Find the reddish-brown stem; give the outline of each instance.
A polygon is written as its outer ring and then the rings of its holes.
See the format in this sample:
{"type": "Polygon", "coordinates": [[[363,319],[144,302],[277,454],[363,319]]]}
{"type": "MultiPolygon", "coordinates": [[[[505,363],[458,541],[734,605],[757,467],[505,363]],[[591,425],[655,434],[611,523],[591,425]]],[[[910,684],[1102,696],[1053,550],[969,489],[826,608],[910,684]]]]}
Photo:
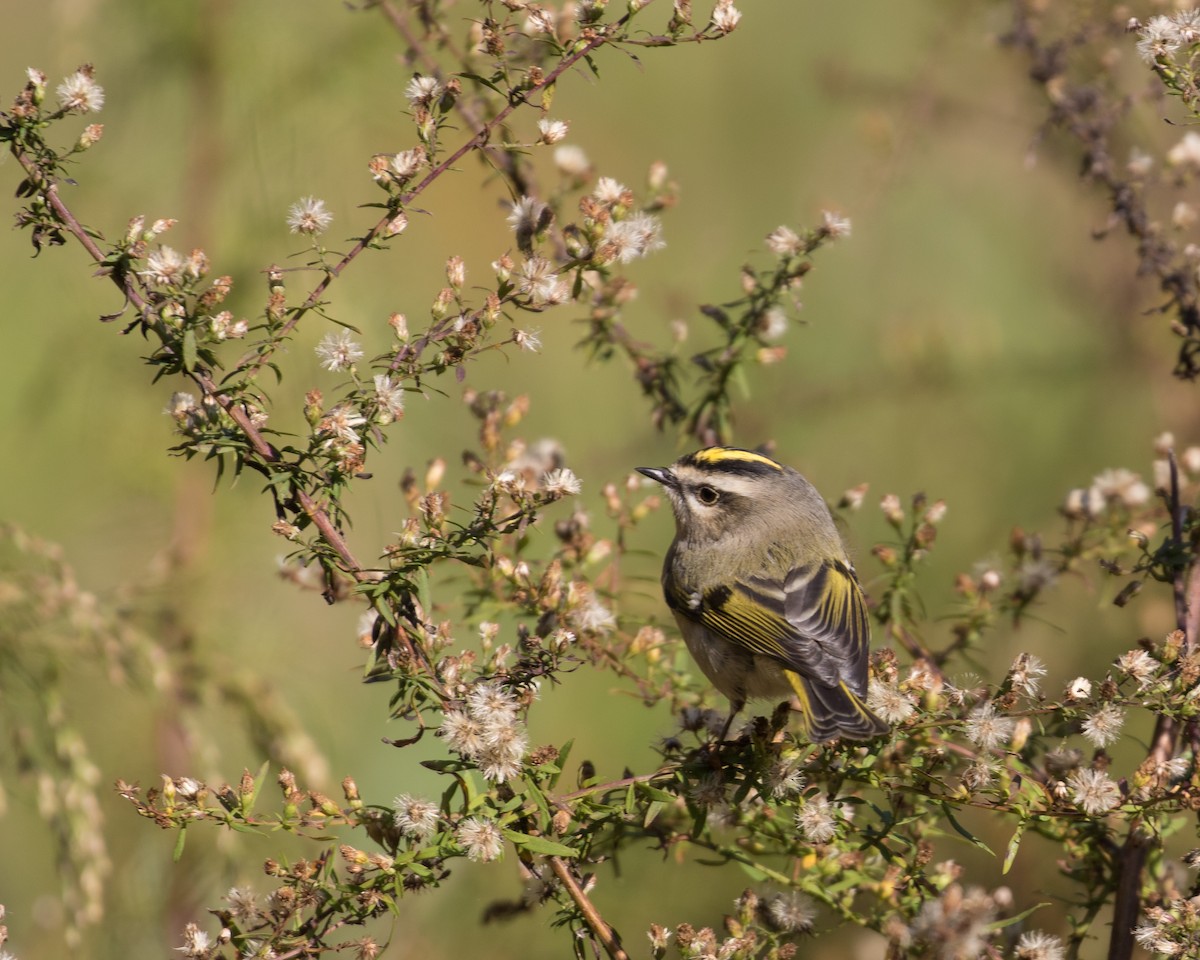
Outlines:
{"type": "MultiPolygon", "coordinates": [[[[208,373],[201,370],[193,370],[187,374],[204,394],[219,403],[241,430],[256,458],[265,465],[281,463],[281,455],[262,435],[243,406],[236,403],[221,391],[208,373]]],[[[343,563],[345,570],[356,578],[363,577],[362,568],[329,515],[307,492],[297,488],[294,495],[306,515],[310,517],[325,541],[343,563]]],[[[44,185],[43,194],[61,222],[97,263],[104,261],[104,254],[91,236],[59,196],[56,184],[44,185]]],[[[131,276],[109,272],[108,276],[137,310],[144,315],[149,306],[131,276]]],[[[41,172],[24,153],[15,152],[15,156],[30,177],[44,182],[41,172]]]]}
{"type": "Polygon", "coordinates": [[[580,911],[589,928],[612,960],[629,960],[629,956],[621,945],[619,936],[602,917],[572,874],[569,866],[561,857],[549,857],[548,861],[552,870],[580,911]]]}
{"type": "MultiPolygon", "coordinates": [[[[393,3],[384,1],[378,7],[420,61],[423,69],[433,76],[440,73],[439,65],[428,53],[421,41],[410,28],[408,18],[393,3]]],[[[502,148],[483,146],[484,151],[509,180],[514,190],[521,194],[527,191],[527,186],[514,154],[502,148]]],[[[454,100],[454,108],[473,132],[477,135],[485,131],[487,124],[461,95],[454,100]]],[[[451,53],[460,60],[464,57],[451,48],[451,53]]],[[[443,42],[449,44],[448,38],[443,34],[443,42]]]]}
{"type": "MultiPolygon", "coordinates": [[[[1128,835],[1119,855],[1111,936],[1107,960],[1130,960],[1134,947],[1133,930],[1141,910],[1140,890],[1147,857],[1151,848],[1152,838],[1142,829],[1140,820],[1134,820],[1130,825],[1128,835]]],[[[1185,634],[1184,653],[1189,652],[1193,647],[1200,618],[1200,566],[1193,562],[1176,570],[1173,583],[1177,628],[1185,634]]],[[[1182,724],[1172,717],[1158,716],[1148,756],[1155,769],[1160,768],[1174,757],[1182,724]]],[[[1171,538],[1178,558],[1184,549],[1182,518],[1177,461],[1172,450],[1169,455],[1170,475],[1169,505],[1172,525],[1171,538]]]]}
{"type": "MultiPolygon", "coordinates": [[[[607,28],[590,28],[578,49],[568,55],[540,81],[520,97],[516,96],[489,121],[479,126],[469,139],[436,166],[415,186],[401,197],[401,205],[405,207],[472,150],[485,147],[492,132],[532,95],[553,85],[562,75],[605,43],[633,14],[627,14],[607,28]]],[[[276,346],[323,297],[333,280],[377,238],[393,217],[390,212],[380,218],[337,263],[327,268],[321,280],[281,326],[273,344],[239,361],[238,369],[244,377],[253,378],[274,353],[276,346]]],[[[189,375],[203,393],[220,404],[241,430],[256,458],[263,464],[279,464],[282,460],[278,450],[265,440],[244,407],[225,395],[207,372],[193,369],[189,375]]],[[[15,147],[13,152],[32,181],[41,185],[46,199],[61,222],[97,263],[104,262],[104,253],[58,195],[57,184],[47,181],[37,164],[15,147]]],[[[294,492],[297,502],[342,563],[346,571],[357,579],[364,577],[363,570],[327,511],[304,490],[296,488],[294,492]]],[[[139,312],[145,315],[148,305],[132,276],[108,272],[110,278],[139,312]]]]}
{"type": "MultiPolygon", "coordinates": [[[[606,29],[597,29],[575,52],[568,55],[539,82],[531,86],[528,91],[519,96],[511,95],[510,102],[479,130],[455,151],[430,170],[420,182],[400,198],[400,207],[406,207],[472,150],[485,146],[493,130],[502,123],[519,107],[528,102],[530,96],[551,86],[567,71],[608,41],[610,34],[625,23],[632,14],[628,14],[606,29]]],[[[370,245],[392,220],[393,214],[389,212],[381,217],[353,247],[334,265],[326,268],[322,279],[279,329],[273,344],[250,358],[244,358],[238,367],[246,376],[253,377],[262,367],[274,352],[276,346],[321,299],[333,280],[370,245]]]]}
{"type": "Polygon", "coordinates": [[[560,804],[605,792],[610,790],[625,789],[632,785],[651,782],[671,773],[673,768],[667,765],[649,774],[633,776],[584,788],[552,798],[553,802],[560,804]]]}

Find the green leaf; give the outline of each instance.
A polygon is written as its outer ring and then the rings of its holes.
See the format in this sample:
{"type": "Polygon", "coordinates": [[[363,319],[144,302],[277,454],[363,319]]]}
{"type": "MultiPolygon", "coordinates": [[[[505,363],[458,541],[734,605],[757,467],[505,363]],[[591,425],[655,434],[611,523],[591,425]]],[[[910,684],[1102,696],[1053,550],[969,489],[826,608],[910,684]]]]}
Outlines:
{"type": "Polygon", "coordinates": [[[669,792],[643,783],[636,785],[637,792],[643,796],[651,800],[658,801],[665,803],[671,803],[675,801],[676,796],[669,792]]]}
{"type": "Polygon", "coordinates": [[[194,369],[197,363],[197,347],[194,330],[188,328],[184,333],[182,341],[182,359],[184,369],[190,372],[194,369]]]}
{"type": "Polygon", "coordinates": [[[333,323],[357,334],[361,335],[362,331],[357,327],[350,323],[328,315],[327,313],[321,312],[323,317],[333,323]]]}
{"type": "Polygon", "coordinates": [[[186,837],[186,825],[181,825],[173,852],[172,856],[174,862],[179,862],[183,854],[186,837]]]}
{"type": "Polygon", "coordinates": [[[961,825],[954,816],[949,804],[943,801],[940,805],[943,812],[949,822],[956,832],[971,843],[976,846],[995,856],[994,852],[982,841],[969,832],[966,828],[961,825]]]}
{"type": "Polygon", "coordinates": [[[1026,910],[1014,916],[995,921],[986,927],[990,930],[1001,930],[1022,921],[1035,911],[1043,907],[1050,906],[1050,902],[1041,902],[1032,906],[1026,910]]]}
{"type": "Polygon", "coordinates": [[[751,394],[750,384],[743,366],[739,364],[733,368],[729,379],[731,384],[737,387],[744,398],[749,398],[751,394]]]}
{"type": "Polygon", "coordinates": [[[530,798],[540,811],[544,820],[543,822],[548,822],[552,816],[546,797],[541,790],[536,788],[536,784],[528,783],[528,789],[524,791],[524,795],[530,798]]]}
{"type": "Polygon", "coordinates": [[[565,743],[559,751],[558,757],[555,763],[557,768],[550,778],[549,783],[549,789],[552,790],[556,788],[559,779],[563,771],[566,767],[567,762],[574,744],[574,739],[572,738],[565,743]]]}
{"type": "MultiPolygon", "coordinates": [[[[377,654],[377,649],[380,644],[373,644],[368,648],[363,670],[363,674],[364,680],[371,677],[379,662],[377,654]]],[[[394,696],[389,706],[393,705],[396,699],[394,696]]]]}
{"type": "Polygon", "coordinates": [[[864,880],[863,876],[857,871],[847,871],[836,883],[825,883],[821,886],[825,891],[831,895],[858,889],[864,880]]]}
{"type": "Polygon", "coordinates": [[[653,801],[647,806],[643,820],[643,827],[646,828],[652,824],[661,811],[665,809],[667,805],[660,801],[653,801]]]}
{"type": "Polygon", "coordinates": [[[397,620],[395,616],[394,612],[389,604],[381,602],[375,605],[375,608],[382,619],[390,626],[394,628],[397,624],[397,620]]]}
{"type": "Polygon", "coordinates": [[[1015,859],[1020,843],[1022,837],[1027,825],[1027,821],[1020,820],[1008,844],[1007,850],[1002,868],[1002,874],[1008,873],[1015,859]]]}
{"type": "Polygon", "coordinates": [[[770,875],[755,865],[743,861],[739,863],[743,871],[752,878],[753,882],[757,883],[761,883],[770,879],[770,875]]]}
{"type": "MultiPolygon", "coordinates": [[[[494,808],[497,813],[501,815],[519,810],[526,804],[521,794],[515,794],[503,803],[495,804],[494,808]]],[[[514,779],[507,782],[507,786],[511,788],[517,787],[522,781],[514,779]]]]}
{"type": "Polygon", "coordinates": [[[560,843],[548,839],[544,837],[536,837],[505,829],[504,834],[513,843],[532,853],[548,856],[576,857],[580,855],[579,851],[560,843]]]}
{"type": "Polygon", "coordinates": [[[455,773],[466,768],[462,760],[452,759],[447,759],[443,760],[431,760],[421,761],[421,765],[429,769],[439,773],[455,773]]]}
{"type": "Polygon", "coordinates": [[[508,92],[500,88],[497,84],[481,75],[470,73],[460,73],[460,77],[474,81],[488,88],[506,98],[508,97],[508,92]]]}

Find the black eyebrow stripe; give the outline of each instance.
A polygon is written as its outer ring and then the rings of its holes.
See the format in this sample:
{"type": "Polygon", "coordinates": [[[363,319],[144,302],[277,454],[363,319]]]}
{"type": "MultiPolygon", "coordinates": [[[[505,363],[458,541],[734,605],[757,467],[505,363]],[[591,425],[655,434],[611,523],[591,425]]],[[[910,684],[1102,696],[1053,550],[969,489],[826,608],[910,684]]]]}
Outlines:
{"type": "Polygon", "coordinates": [[[764,457],[752,460],[732,457],[724,458],[700,458],[694,453],[681,460],[681,465],[689,466],[700,470],[743,476],[763,476],[779,474],[784,469],[781,465],[764,457]]]}

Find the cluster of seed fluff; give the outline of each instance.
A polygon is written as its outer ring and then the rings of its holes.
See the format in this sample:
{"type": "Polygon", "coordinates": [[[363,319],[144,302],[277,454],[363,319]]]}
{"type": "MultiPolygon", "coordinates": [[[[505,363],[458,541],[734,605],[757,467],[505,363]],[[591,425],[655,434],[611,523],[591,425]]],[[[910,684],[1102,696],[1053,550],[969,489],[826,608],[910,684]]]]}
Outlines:
{"type": "Polygon", "coordinates": [[[1137,45],[1140,56],[1148,63],[1154,63],[1169,59],[1182,47],[1189,47],[1200,41],[1200,10],[1189,9],[1178,11],[1170,15],[1154,16],[1138,30],[1139,40],[1137,45]]]}
{"type": "Polygon", "coordinates": [[[1200,896],[1167,901],[1164,905],[1152,907],[1147,910],[1145,921],[1135,928],[1134,935],[1138,943],[1149,952],[1168,957],[1195,957],[1200,943],[1200,896]]]}
{"type": "MultiPolygon", "coordinates": [[[[1115,506],[1131,509],[1145,505],[1151,498],[1154,491],[1170,492],[1172,484],[1171,452],[1175,450],[1175,437],[1167,431],[1154,439],[1155,455],[1152,482],[1148,483],[1138,474],[1126,468],[1110,468],[1096,475],[1089,486],[1070,490],[1062,511],[1071,518],[1098,518],[1115,506]]],[[[1168,162],[1173,166],[1190,166],[1200,170],[1200,135],[1190,132],[1168,155],[1168,162]]],[[[1178,480],[1180,484],[1200,482],[1200,446],[1190,446],[1177,456],[1178,480]]]]}
{"type": "Polygon", "coordinates": [[[438,733],[455,750],[465,758],[477,763],[485,778],[496,782],[506,781],[518,774],[528,745],[528,739],[524,724],[518,715],[519,705],[512,693],[495,683],[479,683],[467,694],[464,709],[447,710],[438,733]]]}

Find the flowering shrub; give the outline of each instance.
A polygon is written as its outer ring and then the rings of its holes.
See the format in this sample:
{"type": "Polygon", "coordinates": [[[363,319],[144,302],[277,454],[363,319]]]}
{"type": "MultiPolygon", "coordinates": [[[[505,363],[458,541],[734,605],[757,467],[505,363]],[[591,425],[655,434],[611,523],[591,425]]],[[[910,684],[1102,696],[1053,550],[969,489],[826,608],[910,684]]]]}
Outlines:
{"type": "MultiPolygon", "coordinates": [[[[169,382],[177,455],[210,459],[219,473],[261,475],[270,506],[264,521],[291,549],[284,575],[335,603],[357,604],[365,679],[391,687],[391,713],[407,726],[396,752],[436,737],[441,796],[363,797],[351,776],[336,800],[313,788],[312,752],[286,708],[227,679],[208,678],[260,734],[264,768],[214,783],[176,771],[151,787],[117,784],[132,810],[184,843],[189,827],[269,834],[282,828],[309,841],[308,857],[269,856],[262,890],[239,886],[181,932],[184,957],[378,956],[386,945],[385,917],[405,914],[409,894],[441,886],[457,861],[516,863],[528,887],[519,909],[548,908],[577,955],[651,953],[656,957],[796,957],[802,937],[845,923],[877,931],[892,957],[1076,958],[1092,938],[1109,937],[1109,957],[1129,956],[1135,941],[1162,955],[1195,956],[1200,935],[1195,897],[1163,863],[1164,840],[1200,806],[1193,726],[1200,711],[1200,574],[1196,565],[1200,448],[1159,436],[1149,479],[1119,468],[1064,493],[1061,540],[1015,531],[1005,555],[957,578],[950,645],[928,646],[917,582],[949,512],[945,502],[886,494],[878,504],[893,535],[873,550],[875,642],[868,704],[893,730],[871,743],[807,744],[790,733],[786,705],[718,740],[724,723],[663,628],[620,615],[625,556],[650,547],[638,528],[660,502],[629,470],[602,481],[603,523],[572,504],[584,485],[556,441],[529,443],[517,433],[531,403],[480,384],[470,362],[490,351],[537,351],[543,313],[584,318],[582,344],[594,361],[626,360],[656,428],[676,430],[692,445],[732,441],[735,382],[786,357],[782,343],[816,254],[851,233],[848,219],[829,211],[810,229],[781,225],[766,233],[764,262],[742,268],[738,296],[701,311],[709,345],[689,359],[634,338],[625,316],[635,288],[623,269],[662,250],[675,188],[661,163],[636,190],[595,169],[550,105],[567,74],[617,52],[725,39],[742,15],[728,0],[698,17],[684,0],[663,13],[587,0],[563,8],[484,1],[461,39],[443,10],[444,29],[417,38],[414,11],[394,13],[421,66],[405,87],[410,140],[364,161],[372,212],[345,253],[324,246],[331,226],[351,218],[309,195],[279,213],[320,280],[298,295],[271,264],[260,312],[243,318],[225,308],[236,280],[216,273],[206,251],[179,252],[167,243],[174,221],[136,216],[117,234],[86,226],[58,186],[103,135],[93,123],[67,149],[53,146],[62,123],[105,106],[95,71],[86,65],[55,87],[35,68],[0,123],[0,136],[20,168],[18,221],[37,249],[77,242],[124,297],[123,328],[145,336],[155,379],[169,382]],[[472,286],[462,257],[448,258],[442,288],[419,317],[398,313],[360,329],[331,300],[343,273],[368,256],[384,255],[410,230],[418,199],[474,156],[487,162],[506,184],[511,243],[472,286]],[[1001,678],[964,680],[952,668],[1002,625],[1022,622],[1065,575],[1098,568],[1119,581],[1118,604],[1146,590],[1170,593],[1175,619],[1096,672],[1051,686],[1039,657],[1023,652],[1001,678]],[[527,723],[542,690],[580,668],[610,672],[648,703],[666,703],[678,721],[654,768],[607,779],[573,756],[571,734],[533,743],[527,723]],[[455,388],[478,428],[465,491],[446,489],[444,458],[400,480],[409,516],[375,560],[363,560],[351,544],[349,493],[411,410],[411,397],[447,398],[455,388]],[[634,844],[700,853],[714,869],[737,869],[752,882],[718,929],[677,922],[622,936],[604,916],[600,866],[634,844]],[[1006,872],[1030,835],[1050,841],[1074,898],[1055,908],[976,883],[942,847],[946,835],[985,847],[962,820],[973,810],[1002,819],[1009,843],[998,855],[1006,872]],[[300,323],[335,323],[314,349],[322,377],[298,410],[277,409],[268,390],[291,371],[286,351],[300,323]],[[1136,769],[1117,770],[1107,750],[1137,725],[1150,746],[1136,769]],[[559,187],[538,184],[525,153],[551,150],[559,187]],[[507,123],[518,110],[535,117],[533,142],[510,142],[507,123]]],[[[13,596],[27,598],[47,636],[37,649],[15,634],[13,669],[39,690],[56,750],[42,792],[71,799],[50,812],[60,835],[74,937],[102,914],[108,854],[86,825],[95,803],[95,771],[58,698],[57,660],[93,654],[133,673],[172,672],[145,626],[79,601],[69,569],[47,545],[7,528],[13,596]]],[[[1177,249],[1154,223],[1147,158],[1114,164],[1103,124],[1119,111],[1082,80],[1042,6],[1017,2],[1007,43],[1030,58],[1053,106],[1050,121],[1082,141],[1090,176],[1110,190],[1114,216],[1136,240],[1142,267],[1159,279],[1181,345],[1176,373],[1195,378],[1200,337],[1195,249],[1177,249]]],[[[1069,34],[1076,53],[1100,36],[1126,41],[1193,118],[1200,113],[1193,67],[1200,40],[1194,11],[1129,26],[1101,19],[1069,34]]],[[[1190,131],[1168,155],[1164,192],[1192,183],[1200,151],[1190,131]]],[[[866,503],[863,487],[841,498],[848,515],[866,503]]],[[[1196,216],[1182,199],[1170,208],[1176,224],[1196,216]]]]}

